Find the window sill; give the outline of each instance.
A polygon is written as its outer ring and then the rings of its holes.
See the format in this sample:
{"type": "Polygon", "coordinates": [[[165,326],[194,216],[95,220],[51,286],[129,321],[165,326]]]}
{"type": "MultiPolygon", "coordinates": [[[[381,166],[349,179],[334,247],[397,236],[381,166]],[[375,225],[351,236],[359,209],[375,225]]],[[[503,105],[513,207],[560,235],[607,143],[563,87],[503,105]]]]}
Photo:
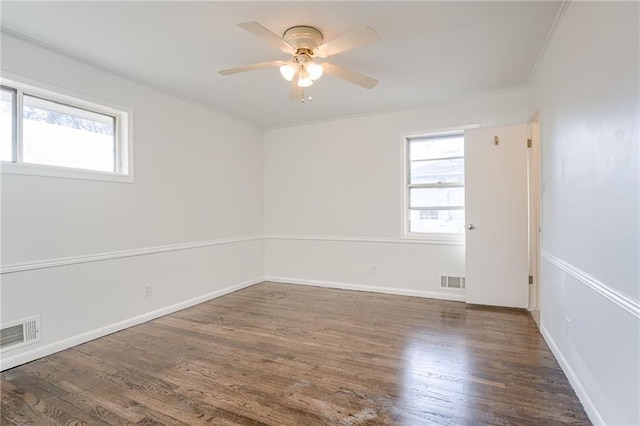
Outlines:
{"type": "Polygon", "coordinates": [[[44,165],[34,164],[20,164],[5,162],[0,163],[0,170],[2,174],[8,174],[25,175],[47,177],[72,179],[91,180],[105,181],[121,183],[134,183],[134,177],[132,173],[126,175],[113,173],[89,170],[44,165]]]}
{"type": "Polygon", "coordinates": [[[436,234],[438,233],[426,234],[408,233],[400,237],[404,240],[411,240],[418,241],[426,243],[430,243],[448,245],[446,244],[455,245],[465,245],[465,238],[464,234],[436,234]]]}

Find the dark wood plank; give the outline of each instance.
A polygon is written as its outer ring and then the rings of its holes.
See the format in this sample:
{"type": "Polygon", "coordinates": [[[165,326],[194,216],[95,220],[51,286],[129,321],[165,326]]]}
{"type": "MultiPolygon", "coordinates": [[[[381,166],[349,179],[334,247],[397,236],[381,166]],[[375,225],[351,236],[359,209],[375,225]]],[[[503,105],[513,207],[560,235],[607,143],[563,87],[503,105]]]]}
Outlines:
{"type": "Polygon", "coordinates": [[[52,424],[286,425],[450,425],[473,424],[512,425],[590,424],[569,383],[538,332],[535,323],[525,311],[469,305],[463,303],[282,284],[263,283],[3,372],[1,424],[52,424]]]}

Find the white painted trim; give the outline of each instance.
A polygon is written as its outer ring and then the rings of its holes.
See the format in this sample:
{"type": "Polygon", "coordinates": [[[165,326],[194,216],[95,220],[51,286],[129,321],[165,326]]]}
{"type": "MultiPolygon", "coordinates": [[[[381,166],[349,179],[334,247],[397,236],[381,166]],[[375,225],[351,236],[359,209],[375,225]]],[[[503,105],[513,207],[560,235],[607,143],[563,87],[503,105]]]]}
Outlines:
{"type": "Polygon", "coordinates": [[[207,247],[211,246],[266,239],[302,240],[319,241],[331,241],[373,243],[437,245],[464,245],[464,241],[457,241],[429,239],[407,239],[374,237],[334,236],[292,235],[284,235],[273,234],[265,236],[257,234],[247,236],[168,245],[85,255],[9,264],[0,266],[0,274],[6,274],[85,263],[130,257],[174,251],[207,247]]]}
{"type": "Polygon", "coordinates": [[[400,222],[402,239],[423,239],[426,241],[449,241],[462,243],[457,245],[464,245],[466,234],[466,230],[459,234],[454,234],[450,233],[446,234],[413,233],[408,231],[410,223],[409,217],[408,194],[409,175],[408,164],[408,146],[410,138],[450,135],[460,135],[463,137],[466,130],[479,128],[482,126],[478,123],[471,123],[458,126],[437,128],[416,133],[403,133],[400,140],[402,140],[401,159],[401,164],[402,176],[400,180],[402,184],[402,195],[401,218],[400,222]]]}
{"type": "Polygon", "coordinates": [[[152,254],[175,251],[207,247],[235,243],[259,240],[265,238],[261,235],[248,235],[250,236],[236,237],[188,243],[175,244],[169,245],[119,251],[69,257],[36,261],[17,263],[0,266],[0,274],[4,274],[71,265],[92,262],[152,254]]]}
{"type": "MultiPolygon", "coordinates": [[[[464,131],[468,129],[475,129],[481,127],[481,123],[470,123],[457,126],[451,126],[429,129],[419,132],[403,133],[401,136],[404,143],[408,139],[426,137],[424,138],[433,137],[447,136],[449,135],[453,136],[464,135],[464,131]]],[[[404,155],[405,160],[407,155],[404,155]]]]}
{"type": "MultiPolygon", "coordinates": [[[[15,90],[19,109],[24,95],[39,97],[46,101],[60,104],[75,110],[84,110],[115,118],[115,134],[117,170],[112,172],[23,162],[22,155],[17,155],[17,162],[3,162],[0,166],[0,172],[11,174],[89,180],[109,181],[120,183],[134,183],[134,159],[133,120],[134,110],[130,107],[75,91],[67,89],[2,69],[2,75],[0,83],[15,90]]],[[[20,138],[22,125],[18,119],[18,136],[17,148],[20,153],[23,149],[23,142],[20,138]]],[[[18,112],[18,118],[22,117],[18,112]]]]}
{"type": "Polygon", "coordinates": [[[447,236],[426,238],[427,237],[415,238],[397,238],[375,237],[347,236],[308,235],[282,234],[267,234],[264,239],[297,240],[322,241],[355,242],[366,243],[408,244],[439,245],[452,245],[461,246],[465,245],[464,241],[447,239],[447,236]]]}
{"type": "Polygon", "coordinates": [[[551,351],[555,357],[577,395],[584,408],[586,413],[591,421],[595,425],[605,425],[604,421],[582,385],[582,384],[568,362],[564,357],[561,351],[549,333],[543,325],[540,326],[540,331],[551,351]]]}
{"type": "Polygon", "coordinates": [[[78,169],[40,164],[2,162],[0,166],[0,173],[5,174],[36,176],[55,178],[62,178],[71,179],[90,180],[121,183],[134,183],[134,178],[133,174],[120,174],[82,169],[78,169]]]}
{"type": "Polygon", "coordinates": [[[463,302],[466,300],[464,294],[455,293],[435,292],[385,287],[357,284],[317,280],[303,279],[290,277],[266,276],[264,280],[273,282],[304,285],[331,288],[347,290],[361,291],[388,294],[436,299],[463,302]]]}
{"type": "Polygon", "coordinates": [[[535,62],[530,73],[529,77],[527,81],[527,86],[531,86],[531,82],[540,66],[559,27],[563,20],[567,10],[572,0],[563,0],[552,25],[535,62]]]}
{"type": "Polygon", "coordinates": [[[207,301],[236,291],[259,283],[264,282],[263,277],[259,277],[254,279],[237,284],[169,306],[131,318],[93,330],[59,341],[8,357],[4,356],[0,358],[0,371],[2,371],[52,354],[69,348],[151,320],[207,301]]]}
{"type": "Polygon", "coordinates": [[[631,314],[640,320],[640,302],[637,301],[600,281],[574,266],[548,253],[543,251],[540,256],[545,260],[559,268],[590,288],[606,298],[631,314]]]}

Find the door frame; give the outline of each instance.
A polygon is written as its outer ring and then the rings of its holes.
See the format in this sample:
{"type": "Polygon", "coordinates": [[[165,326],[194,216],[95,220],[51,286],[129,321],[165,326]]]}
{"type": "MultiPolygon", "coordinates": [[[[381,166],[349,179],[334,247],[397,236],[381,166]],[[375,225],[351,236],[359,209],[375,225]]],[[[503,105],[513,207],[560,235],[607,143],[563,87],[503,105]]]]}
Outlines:
{"type": "Polygon", "coordinates": [[[529,291],[530,296],[529,301],[529,310],[536,323],[540,326],[540,315],[541,307],[540,292],[541,288],[540,277],[540,255],[542,246],[541,237],[542,199],[542,177],[541,179],[542,168],[541,129],[539,111],[535,111],[528,120],[528,137],[532,143],[528,153],[528,187],[529,209],[529,273],[533,278],[531,287],[529,291]]]}

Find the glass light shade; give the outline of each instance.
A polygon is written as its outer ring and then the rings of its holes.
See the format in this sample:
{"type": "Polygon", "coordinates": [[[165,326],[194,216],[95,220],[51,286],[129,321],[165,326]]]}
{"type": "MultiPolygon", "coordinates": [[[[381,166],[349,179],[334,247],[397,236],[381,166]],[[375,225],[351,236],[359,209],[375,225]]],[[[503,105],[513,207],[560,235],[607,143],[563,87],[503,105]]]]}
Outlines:
{"type": "Polygon", "coordinates": [[[297,85],[300,87],[308,87],[312,85],[313,81],[310,77],[305,67],[301,67],[299,74],[298,73],[299,76],[297,85]]]}
{"type": "Polygon", "coordinates": [[[288,63],[280,67],[280,71],[282,76],[288,81],[291,81],[295,75],[297,71],[297,67],[292,64],[293,63],[288,63]]]}
{"type": "Polygon", "coordinates": [[[323,73],[323,69],[322,65],[314,62],[309,62],[311,63],[306,64],[306,69],[310,78],[313,80],[316,80],[321,77],[323,73]]]}

